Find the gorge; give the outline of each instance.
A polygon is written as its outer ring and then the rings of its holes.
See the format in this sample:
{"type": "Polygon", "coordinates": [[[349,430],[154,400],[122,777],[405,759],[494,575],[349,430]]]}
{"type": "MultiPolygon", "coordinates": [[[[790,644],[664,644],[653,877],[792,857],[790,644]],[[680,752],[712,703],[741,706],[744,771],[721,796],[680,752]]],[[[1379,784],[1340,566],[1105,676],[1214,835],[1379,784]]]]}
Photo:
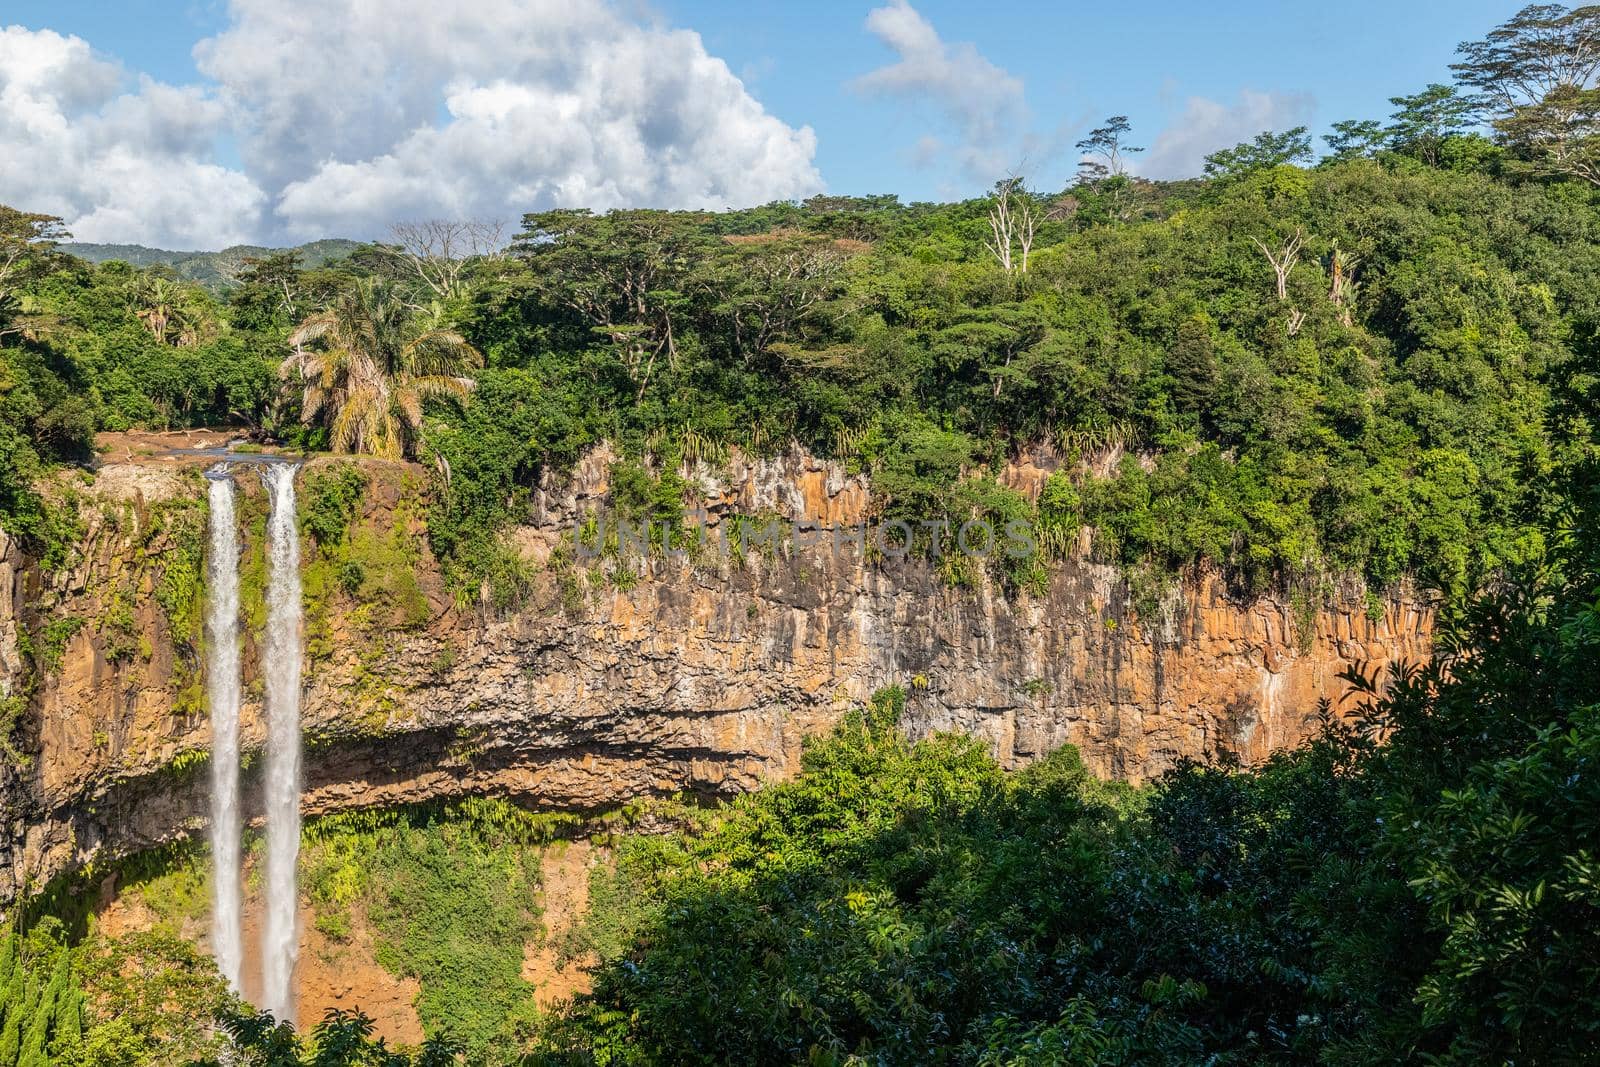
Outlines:
{"type": "MultiPolygon", "coordinates": [[[[209,485],[215,565],[225,565],[227,486],[239,495],[243,679],[239,742],[247,764],[244,813],[267,828],[265,880],[274,899],[292,902],[292,819],[309,814],[480,794],[511,795],[548,810],[600,811],[636,797],[679,792],[726,796],[794,772],[801,742],[887,683],[909,691],[906,727],[915,735],[952,728],[981,738],[1005,765],[1023,765],[1070,741],[1100,774],[1147,779],[1184,758],[1258,761],[1314,733],[1319,698],[1339,709],[1348,668],[1374,672],[1427,656],[1433,611],[1426,600],[1400,594],[1374,613],[1366,599],[1334,591],[1310,612],[1273,598],[1238,604],[1214,577],[1177,586],[1146,621],[1114,569],[1080,555],[1057,568],[1045,596],[951,587],[914,560],[894,569],[824,548],[712,563],[650,561],[634,583],[592,574],[563,562],[561,547],[579,516],[607,500],[612,455],[599,449],[565,482],[547,481],[514,539],[543,569],[526,604],[506,611],[459,604],[448,595],[418,529],[421,478],[411,465],[369,460],[312,459],[299,476],[310,487],[342,471],[359,471],[366,488],[337,545],[315,542],[297,566],[293,464],[262,467],[269,489],[240,463],[209,485]],[[300,802],[292,724],[299,717],[309,740],[300,802]],[[301,714],[295,607],[305,601],[305,676],[301,714]]],[[[6,784],[17,811],[0,876],[7,895],[92,860],[149,848],[225,820],[227,731],[226,640],[207,634],[208,680],[222,717],[184,703],[187,647],[149,591],[162,581],[133,558],[138,545],[156,562],[182,553],[163,517],[198,501],[198,471],[215,460],[146,448],[108,457],[88,491],[86,548],[62,573],[46,575],[9,545],[2,574],[12,616],[28,625],[30,610],[88,620],[62,645],[60,667],[39,687],[36,763],[6,784]],[[119,595],[131,595],[150,656],[108,656],[106,630],[95,623],[119,595]],[[213,750],[210,781],[189,773],[213,750]]],[[[859,520],[872,502],[867,480],[800,452],[696,471],[695,492],[714,524],[744,513],[835,523],[859,520]]],[[[293,965],[293,912],[269,912],[267,966],[278,982],[293,965]]],[[[1023,493],[1037,493],[1058,455],[1035,448],[1004,474],[1023,493]]],[[[208,618],[227,611],[228,583],[214,574],[205,592],[208,618]]]]}
{"type": "MultiPolygon", "coordinates": [[[[690,456],[589,446],[570,464],[544,466],[516,496],[499,544],[515,555],[516,595],[501,599],[490,576],[474,587],[452,573],[440,504],[471,477],[472,466],[263,448],[218,431],[105,434],[95,463],[55,473],[42,492],[71,510],[70,550],[56,557],[0,542],[0,662],[10,707],[21,707],[13,758],[0,767],[6,817],[0,895],[10,923],[69,951],[104,1034],[131,998],[179,1004],[199,1055],[261,1019],[294,1020],[310,1050],[359,1008],[391,1048],[458,1034],[473,1058],[539,1041],[559,1049],[567,1023],[603,1049],[620,1015],[679,1062],[708,1033],[739,1062],[786,1062],[814,1018],[787,1007],[813,976],[850,973],[893,1006],[872,1034],[901,1030],[898,976],[909,959],[927,994],[904,1011],[921,1019],[956,998],[941,981],[1000,1000],[1033,980],[1075,981],[1077,959],[1121,976],[1103,1002],[1115,1011],[1200,1002],[1162,975],[1201,973],[1212,1004],[1228,999],[1314,1034],[1321,993],[1291,968],[1344,932],[1404,952],[1417,918],[1395,895],[1433,867],[1428,832],[1417,834],[1416,858],[1397,873],[1391,851],[1410,839],[1361,846],[1369,873],[1350,874],[1351,843],[1385,832],[1358,759],[1386,774],[1389,745],[1351,727],[1379,700],[1353,677],[1385,684],[1430,657],[1438,595],[1349,576],[1245,594],[1221,568],[1185,567],[1163,583],[1107,552],[1104,534],[1085,521],[1054,543],[1041,577],[872,553],[849,537],[746,545],[740,552],[612,552],[598,516],[689,509],[720,533],[746,522],[853,528],[888,508],[890,476],[792,444],[690,456]],[[957,941],[949,913],[980,931],[957,941]]],[[[961,479],[1043,521],[1060,512],[1064,487],[1092,495],[1119,480],[1136,485],[1163,460],[1136,443],[1031,442],[961,479]]],[[[1398,747],[1420,763],[1518,723],[1467,688],[1460,737],[1398,747]]],[[[1587,779],[1563,771],[1548,819],[1583,820],[1595,805],[1565,802],[1587,779]]],[[[1401,688],[1400,702],[1449,691],[1436,667],[1401,688]]],[[[992,1000],[973,1003],[962,1041],[980,1048],[992,1000]]],[[[858,1010],[825,987],[826,1022],[858,1010]]],[[[907,1063],[944,1039],[935,1030],[908,1045],[907,1063]]],[[[1559,676],[1582,670],[1589,652],[1562,653],[1559,676]]],[[[1538,684],[1510,675],[1517,702],[1538,684]]]]}
{"type": "MultiPolygon", "coordinates": [[[[781,1065],[1588,1064],[1600,1031],[1600,381],[1600,9],[1536,5],[1458,49],[1451,86],[1402,72],[1324,83],[1388,95],[1396,111],[1311,129],[1243,130],[1174,178],[1151,178],[1174,143],[1128,107],[1084,131],[1077,174],[1045,158],[947,203],[849,194],[661,210],[639,192],[542,194],[513,163],[535,137],[497,136],[494,173],[518,222],[396,219],[388,239],[192,254],[66,244],[83,213],[67,199],[0,205],[0,1067],[781,1065]]],[[[452,19],[431,36],[464,62],[454,121],[537,107],[473,62],[482,20],[452,19]]],[[[437,211],[411,153],[349,168],[333,154],[322,171],[359,202],[382,185],[437,211]]],[[[978,72],[977,46],[943,41],[908,2],[869,16],[923,46],[892,70],[912,74],[939,57],[978,72]]],[[[593,124],[534,120],[527,130],[581,148],[593,124]]],[[[1355,19],[1389,53],[1410,25],[1355,19]]],[[[222,88],[185,101],[234,114],[222,88]]],[[[192,210],[174,174],[169,211],[192,210]]],[[[406,64],[383,91],[404,103],[406,64]]]]}

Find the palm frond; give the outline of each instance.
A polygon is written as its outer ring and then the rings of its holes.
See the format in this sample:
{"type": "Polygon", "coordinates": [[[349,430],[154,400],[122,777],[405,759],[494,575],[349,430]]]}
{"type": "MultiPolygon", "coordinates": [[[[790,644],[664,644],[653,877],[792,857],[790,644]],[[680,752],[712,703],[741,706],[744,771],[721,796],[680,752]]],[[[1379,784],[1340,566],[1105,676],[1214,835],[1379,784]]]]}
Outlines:
{"type": "Polygon", "coordinates": [[[402,350],[399,371],[420,376],[457,374],[463,369],[483,366],[482,356],[461,334],[450,330],[430,330],[411,340],[402,350]]]}
{"type": "Polygon", "coordinates": [[[423,396],[413,382],[401,385],[394,391],[394,406],[401,414],[406,424],[413,429],[420,427],[423,415],[422,408],[423,396]]]}
{"type": "Polygon", "coordinates": [[[405,388],[413,391],[421,398],[445,398],[466,399],[474,390],[477,384],[472,378],[438,375],[412,377],[405,381],[405,388]]]}
{"type": "Polygon", "coordinates": [[[482,365],[482,357],[459,332],[447,329],[418,329],[413,310],[382,279],[366,279],[355,284],[323,311],[304,320],[290,337],[296,349],[282,364],[279,375],[286,381],[297,380],[302,388],[301,420],[307,423],[320,419],[329,429],[332,448],[398,458],[412,452],[427,398],[466,398],[476,385],[460,371],[482,365]]]}
{"type": "Polygon", "coordinates": [[[325,311],[304,320],[288,338],[290,345],[298,349],[322,337],[338,327],[338,319],[332,311],[325,311]]]}

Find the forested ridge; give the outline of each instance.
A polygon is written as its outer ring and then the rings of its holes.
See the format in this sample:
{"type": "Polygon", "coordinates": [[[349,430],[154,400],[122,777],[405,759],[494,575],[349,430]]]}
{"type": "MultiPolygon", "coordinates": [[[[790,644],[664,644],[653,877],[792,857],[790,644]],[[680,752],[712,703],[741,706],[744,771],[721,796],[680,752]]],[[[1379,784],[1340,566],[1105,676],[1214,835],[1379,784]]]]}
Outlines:
{"type": "MultiPolygon", "coordinates": [[[[1521,172],[1510,152],[1475,133],[1445,136],[1430,166],[1402,141],[1304,168],[1307,136],[1244,156],[1206,181],[1151,184],[1124,174],[1095,177],[1058,194],[1035,195],[1008,181],[991,197],[951,205],[902,205],[893,198],[824,198],[723,214],[561,211],[528,215],[510,250],[448,261],[420,246],[372,246],[323,268],[301,269],[287,252],[250,260],[222,300],[158,270],[83,263],[34,244],[9,284],[6,365],[10,475],[1,493],[12,530],[48,537],[26,484],[41,462],[88,460],[93,430],[237,424],[311,448],[332,445],[342,400],[313,410],[288,339],[325,308],[381,327],[390,365],[414,336],[456,334],[470,346],[459,374],[475,381],[473,396],[417,395],[416,422],[394,446],[430,465],[440,482],[429,533],[464,584],[516,577],[498,536],[545,465],[561,471],[589,446],[608,438],[658,473],[738,447],[762,454],[798,444],[871,473],[888,513],[921,520],[1028,514],[1044,529],[1095,528],[1098,553],[1158,579],[1207,564],[1225,569],[1243,595],[1354,572],[1378,590],[1405,577],[1457,593],[1500,564],[1537,559],[1548,477],[1572,428],[1551,389],[1571,375],[1596,323],[1595,191],[1586,183],[1544,181],[1521,172]],[[1062,475],[1036,510],[989,477],[1019,446],[1043,439],[1076,456],[1124,454],[1110,478],[1062,475]],[[999,208],[1014,222],[1009,270],[993,250],[999,208]],[[1018,215],[1033,226],[1025,259],[1018,215]]],[[[10,214],[12,239],[51,222],[10,214]]],[[[385,376],[429,376],[394,364],[385,376]]]]}
{"type": "MultiPolygon", "coordinates": [[[[1201,178],[1152,183],[1126,170],[1138,134],[1118,115],[1084,138],[1085,166],[1058,192],[1041,176],[1005,176],[987,196],[950,205],[835,195],[732,212],[530,212],[514,235],[477,222],[414,224],[315,268],[286,251],[248,257],[216,293],[165,270],[70,257],[61,220],[0,208],[0,525],[49,568],[68,555],[78,520],[54,472],[92,461],[98,431],[224,425],[288,447],[415,458],[429,473],[427,538],[463,601],[515,607],[532,574],[507,537],[543,472],[561,473],[601,440],[615,445],[614,506],[669,519],[684,501],[683,465],[800,446],[869,475],[883,517],[1033,522],[1045,555],[943,574],[1035,596],[1083,530],[1143,598],[1206,569],[1222,573],[1236,596],[1320,597],[1334,580],[1358,580],[1375,594],[1406,581],[1441,595],[1438,659],[1395,677],[1358,677],[1359,707],[1326,708],[1320,737],[1257,768],[1184,765],[1143,788],[1095,780],[1069,748],[1013,773],[966,737],[906,741],[896,722],[906,694],[891,687],[806,751],[798,779],[712,809],[671,802],[608,827],[615,856],[591,880],[589,913],[562,950],[594,961],[592,992],[538,1011],[519,966],[532,854],[556,832],[541,817],[488,803],[336,818],[308,828],[304,892],[332,915],[358,901],[378,923],[388,967],[418,981],[426,1047],[395,1054],[358,1012],[333,1014],[298,1035],[229,996],[204,959],[176,938],[110,939],[42,916],[68,897],[38,902],[0,942],[0,1062],[487,1063],[1586,1064],[1600,1045],[1600,443],[1596,437],[1600,287],[1600,9],[1533,6],[1461,51],[1454,81],[1394,99],[1392,117],[1336,123],[1319,158],[1307,130],[1273,131],[1211,157],[1201,178]],[[1034,502],[995,477],[1017,450],[1047,440],[1067,458],[1034,502]],[[373,870],[404,886],[415,922],[373,870]]],[[[0,704],[0,742],[25,709],[0,704]]]]}

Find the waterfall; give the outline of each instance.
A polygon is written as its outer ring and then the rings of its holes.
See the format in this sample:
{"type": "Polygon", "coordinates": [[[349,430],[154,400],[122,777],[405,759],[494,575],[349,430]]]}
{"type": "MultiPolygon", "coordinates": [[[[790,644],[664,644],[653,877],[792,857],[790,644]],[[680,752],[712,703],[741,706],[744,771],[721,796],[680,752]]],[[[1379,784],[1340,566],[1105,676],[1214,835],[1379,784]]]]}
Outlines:
{"type": "Polygon", "coordinates": [[[240,548],[234,505],[234,485],[225,464],[209,472],[209,546],[207,562],[208,597],[205,622],[206,652],[206,688],[212,727],[211,782],[212,786],[210,831],[213,868],[212,950],[220,971],[234,993],[240,992],[241,951],[241,820],[239,794],[239,714],[241,679],[238,580],[240,548]]]}
{"type": "Polygon", "coordinates": [[[265,798],[266,838],[265,917],[262,948],[263,1006],[279,1021],[294,1022],[293,978],[298,952],[296,872],[300,829],[300,773],[301,621],[302,607],[294,480],[298,466],[285,463],[268,466],[264,476],[272,498],[267,540],[269,557],[266,630],[263,657],[267,730],[265,798]]]}

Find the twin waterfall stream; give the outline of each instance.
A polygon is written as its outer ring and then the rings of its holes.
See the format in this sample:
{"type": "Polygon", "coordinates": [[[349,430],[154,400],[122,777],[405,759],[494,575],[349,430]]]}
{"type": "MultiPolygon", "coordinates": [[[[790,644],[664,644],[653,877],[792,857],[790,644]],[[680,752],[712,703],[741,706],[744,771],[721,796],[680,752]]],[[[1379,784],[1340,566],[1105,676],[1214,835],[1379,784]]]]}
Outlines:
{"type": "MultiPolygon", "coordinates": [[[[280,1021],[294,1022],[293,978],[298,952],[296,869],[300,834],[300,709],[302,660],[300,557],[295,495],[296,464],[271,462],[261,472],[271,500],[267,531],[266,625],[261,648],[267,733],[263,803],[266,833],[260,1005],[280,1021]]],[[[241,701],[240,546],[232,480],[226,464],[210,472],[206,620],[206,686],[213,730],[211,824],[214,893],[211,944],[219,970],[235,992],[241,992],[243,967],[239,711],[241,701]]]]}
{"type": "Polygon", "coordinates": [[[206,644],[206,687],[213,733],[211,768],[212,784],[210,840],[213,866],[212,950],[220,972],[235,992],[239,992],[242,960],[241,929],[241,818],[239,796],[239,751],[238,722],[241,682],[238,574],[240,551],[235,511],[233,483],[224,468],[209,475],[209,545],[207,565],[206,644]]]}

